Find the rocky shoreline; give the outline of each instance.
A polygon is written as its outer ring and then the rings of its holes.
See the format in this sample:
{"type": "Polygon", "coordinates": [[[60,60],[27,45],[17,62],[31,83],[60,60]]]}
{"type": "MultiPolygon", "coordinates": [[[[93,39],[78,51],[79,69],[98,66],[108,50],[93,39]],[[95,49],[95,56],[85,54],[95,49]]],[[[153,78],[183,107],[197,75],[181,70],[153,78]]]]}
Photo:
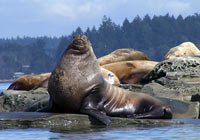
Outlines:
{"type": "MultiPolygon", "coordinates": [[[[80,130],[94,128],[98,128],[105,127],[101,125],[98,121],[86,115],[78,114],[59,114],[45,113],[29,112],[23,113],[25,112],[9,112],[7,113],[0,113],[0,127],[1,129],[12,128],[43,128],[56,129],[56,131],[61,130],[69,130],[71,131],[76,130],[80,130]]],[[[117,127],[131,126],[133,127],[140,126],[146,127],[151,126],[163,126],[178,125],[187,124],[187,122],[175,120],[162,120],[142,119],[137,119],[123,118],[113,117],[112,120],[112,125],[107,127],[117,127]]]]}
{"type": "MultiPolygon", "coordinates": [[[[145,76],[142,80],[140,84],[126,84],[114,85],[128,90],[145,93],[160,99],[166,104],[171,107],[173,114],[173,118],[187,118],[198,119],[199,117],[200,86],[200,57],[178,57],[180,58],[171,59],[163,61],[156,65],[153,71],[145,76]]],[[[45,121],[48,122],[49,117],[43,117],[41,114],[35,118],[30,116],[38,113],[33,112],[47,105],[49,97],[47,90],[42,88],[37,89],[29,91],[20,91],[10,90],[4,91],[2,96],[0,96],[0,112],[2,112],[0,115],[0,123],[2,127],[7,125],[4,123],[8,122],[12,125],[14,123],[23,123],[27,122],[32,128],[35,125],[39,127],[41,125],[36,125],[37,119],[41,119],[40,121],[44,122],[48,128],[50,124],[45,123],[45,121]],[[10,112],[13,116],[16,115],[14,120],[7,118],[2,118],[7,114],[4,112],[10,112]],[[23,120],[23,113],[29,117],[23,120]],[[16,112],[23,112],[21,117],[18,118],[16,117],[21,115],[16,112]]],[[[141,121],[146,125],[150,121],[152,124],[158,122],[159,125],[167,123],[170,124],[174,121],[167,120],[137,120],[124,118],[113,118],[116,119],[116,123],[121,121],[123,125],[128,120],[132,124],[142,124],[141,121]]],[[[74,124],[75,125],[82,116],[86,121],[89,124],[91,123],[87,115],[58,114],[54,114],[55,119],[58,119],[62,122],[66,119],[63,118],[70,118],[72,119],[76,118],[76,121],[69,124],[67,123],[61,124],[61,126],[66,125],[66,126],[74,124]]],[[[55,123],[59,123],[56,120],[55,123]]],[[[91,125],[86,125],[89,127],[91,125]]]]}

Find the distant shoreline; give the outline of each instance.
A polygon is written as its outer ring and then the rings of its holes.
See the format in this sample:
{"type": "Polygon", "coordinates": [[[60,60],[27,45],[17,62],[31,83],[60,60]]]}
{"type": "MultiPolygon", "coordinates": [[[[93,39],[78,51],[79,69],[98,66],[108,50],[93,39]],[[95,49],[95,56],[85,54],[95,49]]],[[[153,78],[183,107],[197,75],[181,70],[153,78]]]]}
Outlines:
{"type": "Polygon", "coordinates": [[[0,83],[7,83],[12,82],[16,79],[2,79],[1,78],[0,83]]]}

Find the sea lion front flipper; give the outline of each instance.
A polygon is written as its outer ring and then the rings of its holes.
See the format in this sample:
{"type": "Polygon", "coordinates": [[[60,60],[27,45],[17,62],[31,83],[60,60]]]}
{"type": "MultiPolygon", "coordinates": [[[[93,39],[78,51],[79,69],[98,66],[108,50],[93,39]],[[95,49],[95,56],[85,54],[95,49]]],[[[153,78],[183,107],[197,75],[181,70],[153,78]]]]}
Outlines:
{"type": "Polygon", "coordinates": [[[93,97],[96,96],[92,94],[88,96],[84,99],[84,100],[81,107],[80,112],[84,114],[86,114],[93,117],[94,118],[98,120],[102,123],[106,125],[110,125],[111,124],[111,120],[109,116],[107,116],[105,112],[102,110],[103,106],[103,103],[102,105],[100,104],[97,105],[97,103],[95,99],[97,97],[93,97]]]}
{"type": "Polygon", "coordinates": [[[84,114],[86,114],[93,117],[94,118],[98,120],[105,125],[109,126],[110,124],[111,126],[111,121],[110,117],[109,117],[104,113],[100,111],[91,109],[81,109],[80,112],[84,114]]]}

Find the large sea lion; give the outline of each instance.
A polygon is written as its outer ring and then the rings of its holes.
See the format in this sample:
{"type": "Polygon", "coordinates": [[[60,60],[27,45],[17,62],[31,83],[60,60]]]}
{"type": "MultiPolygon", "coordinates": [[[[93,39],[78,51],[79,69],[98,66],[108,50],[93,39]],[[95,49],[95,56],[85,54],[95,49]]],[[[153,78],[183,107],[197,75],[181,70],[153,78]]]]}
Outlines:
{"type": "Polygon", "coordinates": [[[125,61],[113,63],[108,64],[101,66],[104,68],[112,72],[119,78],[120,82],[120,83],[125,84],[136,84],[141,80],[143,76],[152,71],[156,64],[158,64],[159,63],[155,61],[139,60],[136,60],[132,61],[125,61]]]}
{"type": "Polygon", "coordinates": [[[112,122],[109,116],[115,116],[137,118],[159,118],[168,119],[172,118],[172,114],[170,108],[165,105],[160,101],[154,98],[144,94],[140,93],[134,93],[129,91],[112,85],[106,82],[102,76],[99,64],[93,52],[91,44],[87,37],[84,35],[77,35],[71,42],[68,47],[65,51],[61,58],[59,62],[53,71],[49,79],[48,87],[48,91],[50,95],[49,106],[39,111],[42,112],[51,112],[80,113],[86,114],[98,120],[104,124],[108,125],[112,122]]]}
{"type": "Polygon", "coordinates": [[[168,53],[164,56],[163,60],[172,59],[177,57],[186,56],[200,56],[200,50],[191,42],[185,42],[177,46],[170,49],[168,53]]]}
{"type": "Polygon", "coordinates": [[[102,57],[98,58],[98,61],[101,66],[107,64],[117,62],[123,61],[136,60],[149,60],[149,59],[145,53],[138,51],[135,50],[130,48],[124,48],[122,49],[118,49],[107,55],[102,57]]]}
{"type": "Polygon", "coordinates": [[[33,75],[25,75],[18,78],[9,86],[7,90],[12,90],[10,89],[15,90],[31,90],[37,86],[43,81],[49,78],[51,74],[52,73],[43,73],[45,74],[33,75]]]}

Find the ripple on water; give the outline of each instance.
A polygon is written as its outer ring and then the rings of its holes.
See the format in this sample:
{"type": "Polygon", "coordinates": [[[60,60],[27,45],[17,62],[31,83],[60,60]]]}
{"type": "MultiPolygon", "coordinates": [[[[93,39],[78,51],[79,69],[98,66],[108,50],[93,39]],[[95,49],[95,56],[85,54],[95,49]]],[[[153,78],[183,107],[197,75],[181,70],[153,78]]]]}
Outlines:
{"type": "Polygon", "coordinates": [[[48,140],[52,137],[59,137],[58,134],[50,132],[48,129],[41,129],[30,128],[26,129],[9,129],[1,130],[0,133],[0,140],[48,140]]]}
{"type": "Polygon", "coordinates": [[[163,140],[199,140],[200,135],[199,130],[200,132],[200,125],[190,124],[186,124],[188,125],[176,125],[165,127],[146,127],[148,128],[142,127],[134,127],[114,128],[92,129],[87,130],[75,131],[67,131],[57,132],[53,132],[48,129],[38,129],[34,128],[24,129],[10,129],[0,130],[0,140],[14,140],[12,139],[19,140],[30,140],[28,139],[35,140],[58,140],[56,139],[63,140],[61,139],[80,140],[88,139],[97,140],[130,140],[163,140]]]}

